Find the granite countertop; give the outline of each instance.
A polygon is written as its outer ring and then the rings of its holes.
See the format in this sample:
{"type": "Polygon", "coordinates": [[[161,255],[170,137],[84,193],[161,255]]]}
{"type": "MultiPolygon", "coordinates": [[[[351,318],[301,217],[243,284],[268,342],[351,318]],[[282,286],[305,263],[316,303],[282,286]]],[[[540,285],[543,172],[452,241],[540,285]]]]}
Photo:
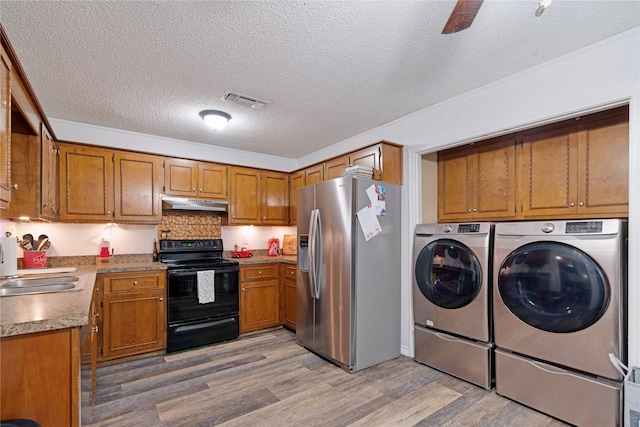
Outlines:
{"type": "Polygon", "coordinates": [[[123,263],[107,264],[96,266],[97,274],[116,273],[120,272],[141,271],[167,270],[166,264],[159,262],[129,262],[127,263],[123,263]]]}
{"type": "Polygon", "coordinates": [[[231,259],[239,262],[240,266],[245,265],[255,264],[272,263],[277,263],[296,264],[297,260],[295,255],[281,255],[277,256],[255,256],[248,258],[231,258],[231,259]]]}
{"type": "Polygon", "coordinates": [[[0,297],[0,337],[4,337],[73,327],[79,327],[87,324],[96,275],[96,268],[82,268],[70,273],[63,273],[67,275],[80,276],[79,290],[61,292],[8,296],[0,297]]]}
{"type": "MultiPolygon", "coordinates": [[[[0,297],[0,337],[10,336],[73,327],[79,327],[88,324],[90,307],[97,274],[137,271],[166,270],[166,265],[159,262],[142,262],[125,262],[95,266],[83,265],[77,266],[76,271],[64,274],[80,276],[79,290],[73,291],[24,295],[6,296],[0,297]]],[[[43,269],[42,273],[48,273],[47,269],[43,269]]]]}

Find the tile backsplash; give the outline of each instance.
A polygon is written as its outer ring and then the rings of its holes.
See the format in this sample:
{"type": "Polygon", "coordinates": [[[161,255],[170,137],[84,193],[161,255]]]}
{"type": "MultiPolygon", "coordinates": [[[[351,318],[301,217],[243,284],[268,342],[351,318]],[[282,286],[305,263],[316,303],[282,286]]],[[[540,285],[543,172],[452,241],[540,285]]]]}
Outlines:
{"type": "Polygon", "coordinates": [[[221,238],[221,218],[219,214],[208,212],[163,211],[162,222],[158,226],[158,239],[163,239],[162,234],[163,230],[170,230],[170,239],[208,239],[221,238]]]}

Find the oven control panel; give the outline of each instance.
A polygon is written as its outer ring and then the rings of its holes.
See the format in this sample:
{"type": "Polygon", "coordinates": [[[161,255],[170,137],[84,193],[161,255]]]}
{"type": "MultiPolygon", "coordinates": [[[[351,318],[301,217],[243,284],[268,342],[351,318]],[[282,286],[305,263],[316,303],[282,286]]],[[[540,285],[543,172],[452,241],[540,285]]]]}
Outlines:
{"type": "Polygon", "coordinates": [[[200,240],[160,240],[160,252],[177,252],[192,251],[223,250],[223,244],[222,239],[204,239],[200,240]]]}

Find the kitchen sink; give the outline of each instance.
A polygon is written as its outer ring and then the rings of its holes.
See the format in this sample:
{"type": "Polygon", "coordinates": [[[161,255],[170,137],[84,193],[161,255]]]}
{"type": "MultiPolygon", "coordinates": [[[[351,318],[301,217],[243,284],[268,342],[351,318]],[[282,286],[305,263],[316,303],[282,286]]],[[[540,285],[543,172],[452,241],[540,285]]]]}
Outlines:
{"type": "Polygon", "coordinates": [[[45,276],[22,278],[18,278],[6,280],[0,283],[0,296],[22,295],[27,294],[44,293],[66,291],[80,290],[80,277],[71,275],[64,276],[45,276]]]}

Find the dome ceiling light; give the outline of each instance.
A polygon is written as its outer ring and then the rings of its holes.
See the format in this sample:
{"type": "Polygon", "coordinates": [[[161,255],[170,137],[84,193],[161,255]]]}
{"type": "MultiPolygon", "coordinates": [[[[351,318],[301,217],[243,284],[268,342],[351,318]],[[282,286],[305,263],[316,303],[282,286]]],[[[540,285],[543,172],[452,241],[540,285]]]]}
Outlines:
{"type": "Polygon", "coordinates": [[[202,110],[199,114],[207,125],[216,131],[221,129],[225,127],[231,118],[231,115],[225,112],[217,110],[202,110]]]}

